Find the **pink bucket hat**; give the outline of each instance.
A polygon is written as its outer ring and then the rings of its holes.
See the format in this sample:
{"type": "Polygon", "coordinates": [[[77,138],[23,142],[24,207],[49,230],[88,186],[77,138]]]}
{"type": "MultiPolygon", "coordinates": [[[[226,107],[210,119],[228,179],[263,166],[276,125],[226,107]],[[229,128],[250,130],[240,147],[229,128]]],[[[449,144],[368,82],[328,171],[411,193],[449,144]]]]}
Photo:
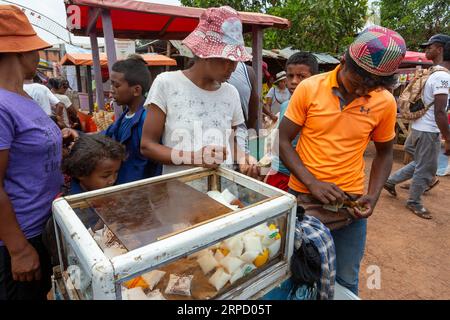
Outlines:
{"type": "Polygon", "coordinates": [[[209,8],[201,15],[199,24],[196,28],[189,36],[184,39],[182,43],[188,47],[195,55],[201,58],[222,58],[234,61],[238,61],[242,62],[251,60],[252,56],[246,51],[242,33],[242,24],[237,11],[228,6],[224,6],[217,8],[209,8]]]}

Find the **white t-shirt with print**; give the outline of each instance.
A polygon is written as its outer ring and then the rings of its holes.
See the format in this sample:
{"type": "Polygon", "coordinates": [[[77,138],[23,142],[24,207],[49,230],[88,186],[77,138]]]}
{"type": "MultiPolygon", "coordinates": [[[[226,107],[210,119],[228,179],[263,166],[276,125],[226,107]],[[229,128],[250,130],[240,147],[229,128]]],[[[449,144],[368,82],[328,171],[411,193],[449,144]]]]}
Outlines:
{"type": "Polygon", "coordinates": [[[41,84],[37,83],[32,83],[28,84],[24,84],[23,87],[24,91],[41,107],[48,116],[52,116],[52,106],[54,106],[60,102],[56,96],[45,86],[41,84]]]}
{"type": "MultiPolygon", "coordinates": [[[[164,72],[156,77],[149,92],[145,105],[155,104],[167,115],[161,144],[176,150],[197,151],[206,145],[227,146],[228,157],[226,163],[232,163],[230,148],[230,138],[232,127],[244,123],[244,118],[237,89],[227,83],[223,83],[217,91],[208,91],[200,88],[184,75],[182,71],[164,72]]],[[[163,174],[184,170],[193,167],[187,166],[164,165],[163,174]]]]}
{"type": "MultiPolygon", "coordinates": [[[[450,73],[443,71],[437,71],[430,76],[427,81],[424,88],[423,93],[423,102],[427,105],[433,103],[435,99],[435,95],[444,94],[449,94],[450,82],[450,73]]],[[[412,128],[419,131],[426,132],[430,132],[439,133],[440,131],[437,125],[435,118],[435,110],[434,105],[427,111],[426,114],[412,123],[412,128]]]]}

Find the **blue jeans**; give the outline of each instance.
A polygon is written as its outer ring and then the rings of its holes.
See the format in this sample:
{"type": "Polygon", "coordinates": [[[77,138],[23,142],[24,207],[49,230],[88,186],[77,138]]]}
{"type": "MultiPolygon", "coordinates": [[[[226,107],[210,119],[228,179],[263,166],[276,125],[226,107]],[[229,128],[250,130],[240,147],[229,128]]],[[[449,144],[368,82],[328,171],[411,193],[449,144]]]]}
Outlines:
{"type": "Polygon", "coordinates": [[[334,240],[336,252],[336,281],[341,285],[352,291],[356,295],[358,295],[359,273],[360,267],[360,263],[364,255],[366,239],[367,219],[360,220],[356,220],[346,227],[337,230],[331,231],[334,240]]]}

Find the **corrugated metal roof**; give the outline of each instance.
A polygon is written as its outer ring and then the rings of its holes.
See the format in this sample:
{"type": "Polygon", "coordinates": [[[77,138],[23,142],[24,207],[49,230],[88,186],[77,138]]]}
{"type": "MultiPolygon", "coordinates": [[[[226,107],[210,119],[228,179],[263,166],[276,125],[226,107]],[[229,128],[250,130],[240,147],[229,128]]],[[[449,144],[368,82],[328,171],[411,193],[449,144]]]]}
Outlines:
{"type": "MultiPolygon", "coordinates": [[[[339,60],[332,56],[328,54],[322,53],[312,53],[316,58],[319,64],[339,64],[340,62],[339,60]]],[[[292,49],[292,47],[288,47],[279,51],[279,55],[287,59],[292,55],[297,52],[300,52],[300,50],[292,49]]]]}

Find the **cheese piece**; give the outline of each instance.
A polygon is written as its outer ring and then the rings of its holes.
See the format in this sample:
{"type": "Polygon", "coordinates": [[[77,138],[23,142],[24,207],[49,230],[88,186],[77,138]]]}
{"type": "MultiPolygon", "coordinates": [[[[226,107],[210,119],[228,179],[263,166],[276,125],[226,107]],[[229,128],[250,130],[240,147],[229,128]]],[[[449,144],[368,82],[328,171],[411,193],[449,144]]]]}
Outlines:
{"type": "Polygon", "coordinates": [[[167,300],[162,294],[159,289],[157,289],[148,293],[147,296],[148,300],[167,300]]]}
{"type": "Polygon", "coordinates": [[[169,282],[165,290],[165,294],[170,294],[187,296],[191,296],[191,284],[193,277],[193,275],[185,276],[180,276],[172,274],[170,274],[170,277],[169,282]]]}
{"type": "Polygon", "coordinates": [[[231,275],[225,272],[223,268],[218,268],[211,278],[209,279],[209,283],[215,287],[217,291],[220,291],[230,279],[231,277],[231,275]]]}
{"type": "Polygon", "coordinates": [[[203,249],[203,250],[196,252],[188,256],[188,259],[200,258],[203,255],[208,254],[212,255],[212,251],[208,249],[203,249]]]}
{"type": "Polygon", "coordinates": [[[135,287],[137,288],[128,289],[125,291],[125,295],[123,295],[124,300],[148,300],[148,298],[146,294],[144,292],[142,287],[135,287]]]}
{"type": "Polygon", "coordinates": [[[212,255],[208,254],[205,254],[198,258],[197,261],[200,266],[202,270],[205,275],[211,271],[216,267],[220,265],[219,264],[216,259],[212,255]]]}
{"type": "Polygon", "coordinates": [[[244,276],[244,270],[241,268],[239,268],[231,275],[230,282],[232,284],[244,276]]]}
{"type": "Polygon", "coordinates": [[[229,274],[231,274],[236,270],[245,262],[240,259],[229,255],[227,256],[221,260],[221,264],[229,274]]]}
{"type": "Polygon", "coordinates": [[[277,255],[280,249],[281,245],[281,239],[278,239],[267,248],[269,251],[269,259],[271,259],[277,255]]]}
{"type": "Polygon", "coordinates": [[[141,276],[143,279],[148,285],[151,291],[157,285],[164,276],[167,273],[164,271],[157,270],[153,270],[149,272],[144,274],[141,276]]]}
{"type": "Polygon", "coordinates": [[[244,275],[245,276],[252,272],[252,271],[256,269],[256,266],[252,264],[246,264],[242,266],[242,268],[244,275]]]}
{"type": "Polygon", "coordinates": [[[219,265],[221,262],[221,260],[226,256],[221,252],[223,251],[219,249],[217,250],[216,251],[214,255],[214,257],[218,263],[219,265]]]}
{"type": "Polygon", "coordinates": [[[242,255],[241,254],[240,259],[247,263],[252,263],[256,258],[259,254],[259,252],[257,251],[247,251],[242,255]]]}
{"type": "Polygon", "coordinates": [[[252,236],[246,235],[248,236],[245,236],[243,240],[244,240],[245,251],[248,252],[256,251],[260,253],[264,252],[261,244],[261,238],[259,237],[252,236]]]}

